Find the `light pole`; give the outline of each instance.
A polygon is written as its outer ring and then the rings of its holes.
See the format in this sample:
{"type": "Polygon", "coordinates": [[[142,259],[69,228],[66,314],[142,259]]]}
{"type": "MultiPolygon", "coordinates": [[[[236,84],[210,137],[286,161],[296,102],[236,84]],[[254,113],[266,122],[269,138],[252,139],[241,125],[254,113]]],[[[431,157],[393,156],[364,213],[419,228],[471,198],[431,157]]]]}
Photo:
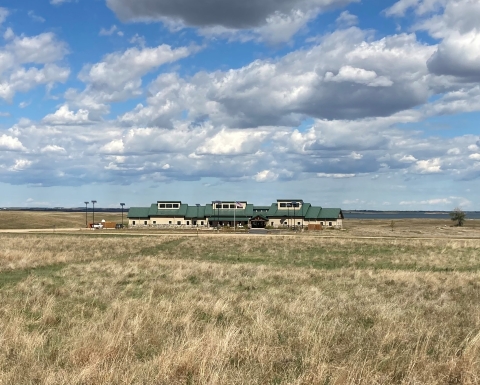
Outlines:
{"type": "Polygon", "coordinates": [[[197,235],[197,239],[199,235],[199,227],[198,223],[199,219],[199,210],[200,204],[196,204],[197,210],[196,223],[197,235]]]}
{"type": "Polygon", "coordinates": [[[293,225],[294,223],[294,230],[296,230],[295,214],[295,210],[297,202],[296,201],[292,201],[292,203],[294,210],[293,225]]]}
{"type": "Polygon", "coordinates": [[[220,206],[219,206],[221,203],[222,202],[217,200],[212,202],[212,207],[215,203],[217,210],[217,230],[219,230],[219,210],[220,206]]]}
{"type": "Polygon", "coordinates": [[[88,201],[83,202],[85,203],[86,207],[85,213],[86,217],[85,216],[86,224],[86,228],[88,228],[88,224],[87,211],[88,210],[87,207],[89,203],[88,201]]]}
{"type": "Polygon", "coordinates": [[[125,203],[120,203],[122,210],[122,229],[124,224],[123,217],[123,210],[125,203]]]}
{"type": "Polygon", "coordinates": [[[291,207],[291,203],[287,203],[287,227],[290,228],[290,224],[289,209],[291,207]]]}
{"type": "Polygon", "coordinates": [[[92,210],[93,216],[93,226],[95,225],[94,218],[94,206],[96,202],[97,204],[97,201],[95,200],[93,200],[91,201],[93,206],[92,210]]]}
{"type": "Polygon", "coordinates": [[[196,203],[198,204],[195,204],[197,208],[197,212],[196,225],[198,229],[199,210],[200,204],[196,203]]]}

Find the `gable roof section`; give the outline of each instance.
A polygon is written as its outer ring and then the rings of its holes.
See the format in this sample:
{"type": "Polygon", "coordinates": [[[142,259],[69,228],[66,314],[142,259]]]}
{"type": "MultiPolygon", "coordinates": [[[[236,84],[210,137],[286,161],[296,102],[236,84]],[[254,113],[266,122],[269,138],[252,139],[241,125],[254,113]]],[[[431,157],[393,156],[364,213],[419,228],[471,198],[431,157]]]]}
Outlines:
{"type": "Polygon", "coordinates": [[[139,218],[143,218],[148,219],[149,217],[149,215],[150,207],[130,207],[127,216],[127,218],[133,218],[131,219],[139,218]]]}
{"type": "Polygon", "coordinates": [[[270,208],[270,206],[258,206],[254,205],[253,209],[254,213],[256,210],[260,210],[264,211],[265,210],[269,210],[270,208]]]}
{"type": "Polygon", "coordinates": [[[211,204],[207,204],[205,207],[205,216],[214,219],[218,217],[221,221],[225,217],[233,217],[234,215],[237,217],[253,217],[253,204],[247,204],[245,209],[239,209],[241,208],[233,209],[213,209],[211,204]]]}
{"type": "Polygon", "coordinates": [[[322,212],[322,207],[318,206],[310,206],[310,207],[306,214],[305,219],[316,219],[319,217],[321,210],[322,212]]]}
{"type": "Polygon", "coordinates": [[[318,217],[318,219],[336,219],[340,217],[342,219],[344,218],[342,210],[339,208],[326,208],[322,209],[318,217]]]}
{"type": "Polygon", "coordinates": [[[200,207],[194,206],[188,206],[187,211],[185,215],[185,218],[192,219],[197,218],[204,219],[205,217],[205,206],[198,206],[200,207]]]}
{"type": "Polygon", "coordinates": [[[188,206],[187,204],[181,204],[179,208],[177,209],[158,209],[158,204],[155,203],[150,205],[149,216],[152,217],[152,216],[159,217],[184,217],[186,214],[188,206]]]}
{"type": "Polygon", "coordinates": [[[294,217],[300,217],[305,216],[308,212],[312,204],[308,203],[302,203],[304,204],[300,207],[302,208],[295,208],[283,209],[278,209],[278,207],[277,203],[273,203],[270,207],[269,211],[266,214],[267,217],[274,217],[278,218],[289,217],[293,218],[294,217]]]}

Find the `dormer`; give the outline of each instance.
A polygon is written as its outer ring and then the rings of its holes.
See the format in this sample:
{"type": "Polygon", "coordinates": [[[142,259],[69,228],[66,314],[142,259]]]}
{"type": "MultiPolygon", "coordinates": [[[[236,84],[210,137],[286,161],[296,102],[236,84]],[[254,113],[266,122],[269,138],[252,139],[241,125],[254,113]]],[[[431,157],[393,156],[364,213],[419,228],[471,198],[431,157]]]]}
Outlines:
{"type": "Polygon", "coordinates": [[[300,209],[303,205],[303,200],[301,199],[277,199],[277,206],[279,210],[296,210],[300,209]]]}
{"type": "Polygon", "coordinates": [[[236,208],[239,209],[245,209],[247,205],[247,201],[215,201],[213,202],[212,203],[212,208],[215,210],[219,209],[220,210],[224,209],[233,210],[236,208]],[[239,204],[240,205],[242,206],[240,208],[239,204]]]}
{"type": "Polygon", "coordinates": [[[179,209],[181,205],[181,201],[157,201],[157,205],[158,209],[165,210],[170,210],[168,209],[175,210],[179,209]]]}

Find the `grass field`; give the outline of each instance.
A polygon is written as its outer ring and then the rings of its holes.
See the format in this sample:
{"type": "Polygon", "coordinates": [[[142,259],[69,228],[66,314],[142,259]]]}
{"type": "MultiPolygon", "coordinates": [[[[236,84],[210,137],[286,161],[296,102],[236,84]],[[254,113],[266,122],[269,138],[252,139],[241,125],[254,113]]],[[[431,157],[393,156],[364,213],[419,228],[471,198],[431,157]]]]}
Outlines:
{"type": "Polygon", "coordinates": [[[85,234],[76,235],[54,234],[0,234],[0,384],[391,384],[477,384],[480,380],[480,240],[360,239],[288,237],[211,236],[189,237],[179,235],[151,236],[85,234]]]}
{"type": "MultiPolygon", "coordinates": [[[[85,213],[76,212],[44,211],[9,211],[0,211],[0,229],[51,229],[55,226],[57,228],[85,228],[85,213]]],[[[95,213],[95,222],[99,222],[103,219],[121,224],[122,213],[101,213],[95,213]]],[[[92,212],[88,211],[88,222],[92,222],[92,212]]],[[[124,214],[124,223],[128,223],[126,216],[126,211],[124,214]]]]}

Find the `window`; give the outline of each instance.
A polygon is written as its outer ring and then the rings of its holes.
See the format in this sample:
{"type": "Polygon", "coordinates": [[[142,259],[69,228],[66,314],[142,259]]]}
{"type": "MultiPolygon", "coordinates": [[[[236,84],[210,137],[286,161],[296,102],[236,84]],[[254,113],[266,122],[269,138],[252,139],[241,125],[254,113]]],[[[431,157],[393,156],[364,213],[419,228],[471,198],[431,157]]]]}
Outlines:
{"type": "Polygon", "coordinates": [[[148,223],[148,221],[144,221],[144,225],[147,225],[148,223]]]}
{"type": "Polygon", "coordinates": [[[193,221],[193,225],[197,225],[198,221],[193,221]]]}
{"type": "Polygon", "coordinates": [[[166,204],[166,208],[170,208],[171,209],[172,208],[172,204],[166,204]]]}
{"type": "Polygon", "coordinates": [[[170,226],[172,223],[172,221],[167,222],[169,223],[170,226]]]}
{"type": "Polygon", "coordinates": [[[220,204],[216,204],[216,208],[219,209],[223,208],[222,207],[222,205],[220,204]]]}
{"type": "Polygon", "coordinates": [[[324,222],[321,222],[322,227],[324,224],[324,222]]]}
{"type": "Polygon", "coordinates": [[[329,226],[332,226],[332,222],[329,222],[329,226]]]}
{"type": "Polygon", "coordinates": [[[287,205],[286,203],[280,203],[280,207],[284,208],[288,206],[287,205]]]}
{"type": "Polygon", "coordinates": [[[134,219],[132,222],[132,225],[135,225],[136,223],[136,221],[134,219]]]}
{"type": "Polygon", "coordinates": [[[179,208],[179,204],[173,204],[173,208],[179,208]]]}
{"type": "MultiPolygon", "coordinates": [[[[213,226],[213,221],[209,221],[209,226],[213,226]]],[[[202,223],[203,225],[203,222],[202,223]]]]}
{"type": "Polygon", "coordinates": [[[234,204],[230,204],[230,209],[235,209],[235,205],[234,204]]]}
{"type": "Polygon", "coordinates": [[[203,226],[204,225],[204,221],[201,221],[201,225],[203,226]]]}
{"type": "Polygon", "coordinates": [[[177,221],[177,225],[181,225],[181,221],[177,221]]]}
{"type": "Polygon", "coordinates": [[[271,222],[271,226],[274,226],[274,222],[271,222]]]}
{"type": "Polygon", "coordinates": [[[228,209],[229,207],[229,205],[227,204],[223,204],[223,209],[228,209]]]}
{"type": "Polygon", "coordinates": [[[159,204],[159,208],[164,208],[167,206],[164,204],[159,204]]]}
{"type": "Polygon", "coordinates": [[[156,224],[156,221],[153,221],[153,224],[156,224]]]}
{"type": "Polygon", "coordinates": [[[297,225],[301,225],[301,222],[297,222],[297,225]]]}
{"type": "Polygon", "coordinates": [[[186,225],[190,225],[190,221],[186,221],[186,225]]]}

